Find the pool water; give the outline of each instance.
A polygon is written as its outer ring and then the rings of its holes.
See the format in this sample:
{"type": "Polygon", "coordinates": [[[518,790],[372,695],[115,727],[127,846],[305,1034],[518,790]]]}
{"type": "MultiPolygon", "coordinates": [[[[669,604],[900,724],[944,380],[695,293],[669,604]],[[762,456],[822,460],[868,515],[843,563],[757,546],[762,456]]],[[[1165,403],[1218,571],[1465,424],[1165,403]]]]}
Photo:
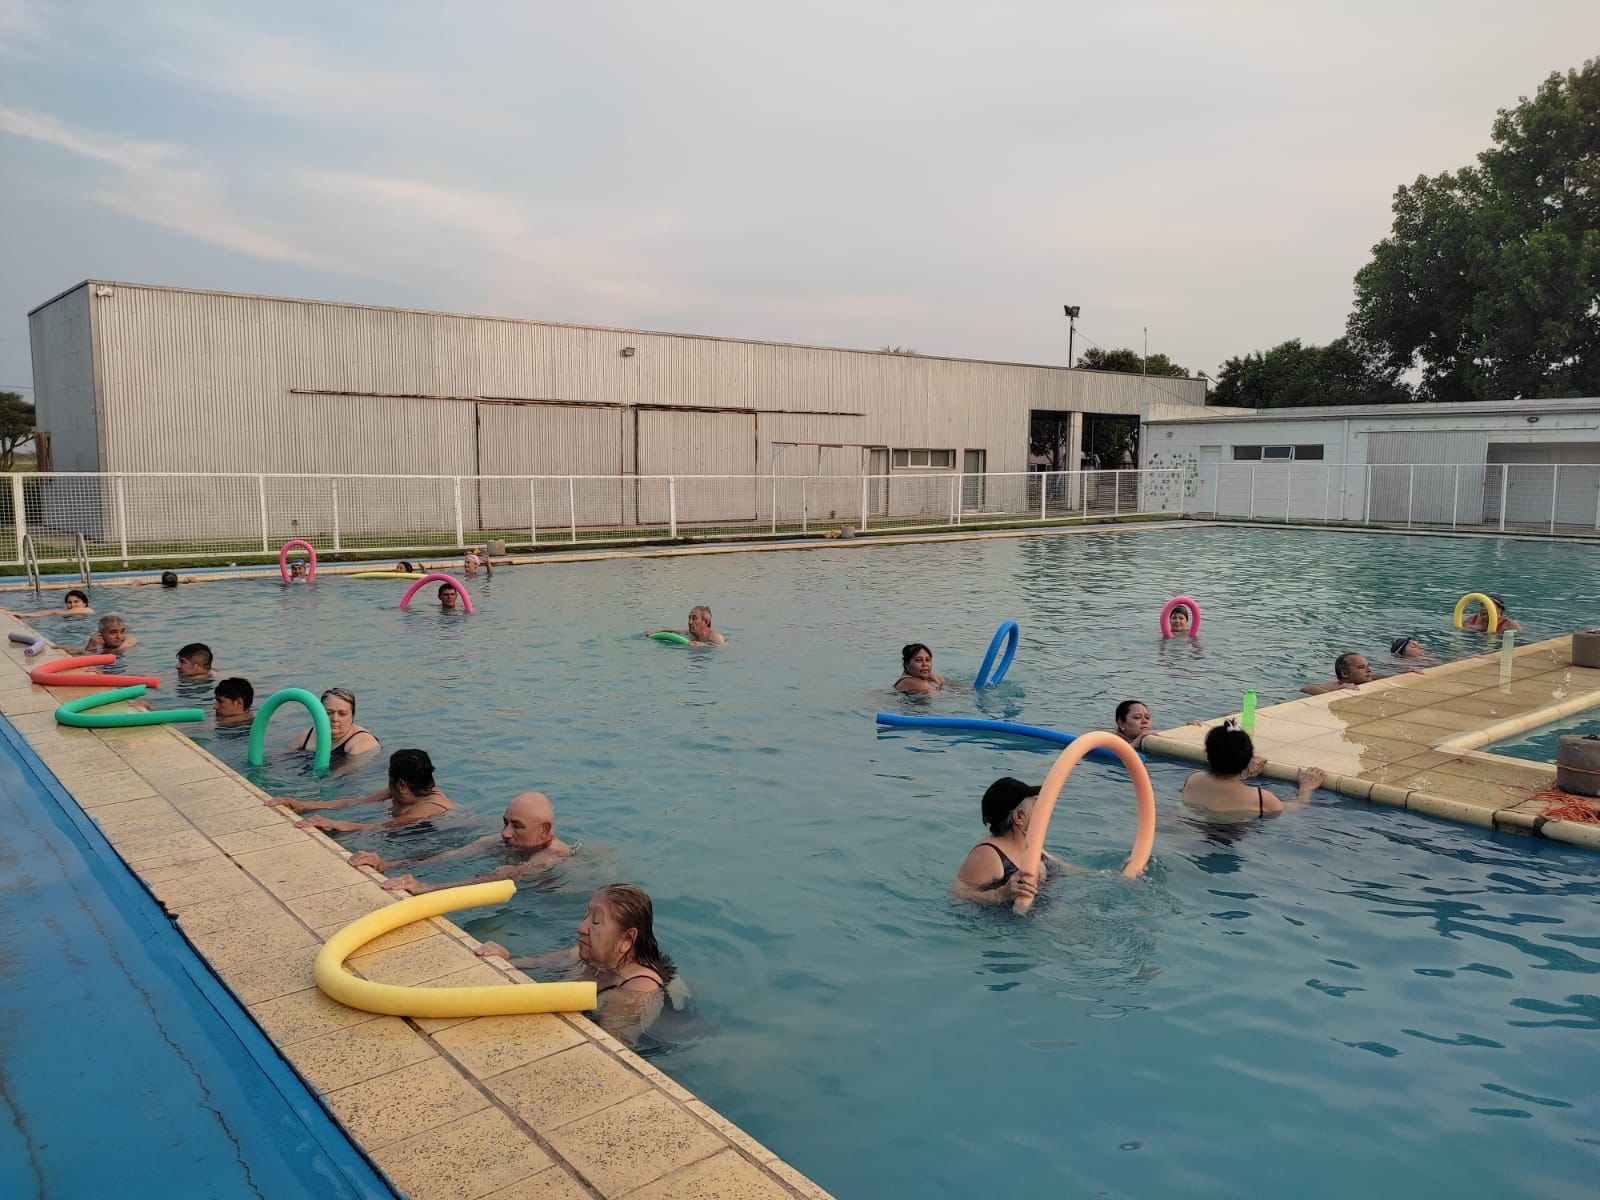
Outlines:
{"type": "Polygon", "coordinates": [[[1554,762],[1561,736],[1600,734],[1600,709],[1565,720],[1560,723],[1538,728],[1512,739],[1494,744],[1489,749],[1494,753],[1548,764],[1554,762]]]}
{"type": "Polygon", "coordinates": [[[74,807],[9,723],[0,719],[0,933],[0,1090],[7,1116],[0,1124],[0,1197],[183,1196],[374,1200],[394,1194],[200,961],[87,820],[74,807]]]}
{"type": "MultiPolygon", "coordinates": [[[[464,923],[527,954],[569,943],[591,887],[616,878],[640,883],[656,898],[661,945],[676,959],[695,997],[646,1047],[662,1068],[841,1197],[997,1195],[1021,1188],[1111,1196],[1402,1193],[1423,1197],[1592,1195],[1600,1167],[1594,1080],[1600,1077],[1600,856],[1331,798],[1277,820],[1218,834],[1181,817],[1174,799],[1187,767],[1152,763],[1162,814],[1152,871],[1131,885],[1108,874],[1056,880],[1028,919],[950,901],[946,888],[965,851],[982,836],[977,798],[997,775],[1041,779],[1053,755],[1023,742],[874,728],[878,708],[1012,719],[1070,730],[1107,726],[1118,699],[1147,700],[1161,728],[1235,708],[1245,687],[1273,704],[1357,648],[1384,670],[1391,639],[1415,633],[1445,657],[1483,651],[1485,638],[1447,629],[1456,597],[1479,588],[1503,593],[1533,641],[1600,614],[1600,553],[1588,546],[1305,531],[1190,529],[524,567],[473,582],[476,616],[395,609],[404,582],[324,578],[311,588],[259,581],[95,593],[101,612],[118,605],[141,640],[128,669],[170,671],[177,646],[200,639],[259,688],[351,686],[386,751],[420,745],[469,817],[400,839],[345,837],[392,857],[492,830],[508,797],[533,786],[556,799],[559,834],[583,848],[562,875],[464,923]],[[892,694],[902,641],[930,642],[938,672],[970,680],[996,623],[1009,616],[1023,627],[1017,662],[1001,687],[917,701],[892,694]],[[682,620],[692,603],[710,603],[730,645],[715,651],[657,646],[638,632],[682,620]],[[1181,591],[1204,608],[1200,639],[1161,642],[1155,624],[1162,602],[1181,591]]],[[[1062,856],[1109,872],[1125,855],[1132,824],[1128,784],[1115,768],[1082,765],[1058,808],[1049,843],[1062,856]]],[[[287,758],[253,774],[265,787],[306,797],[370,790],[383,780],[381,762],[327,782],[287,758]]],[[[245,732],[193,727],[196,738],[242,769],[245,732]]],[[[284,746],[306,723],[284,708],[269,741],[284,746]]],[[[488,865],[456,861],[420,875],[445,880],[488,865]]]]}

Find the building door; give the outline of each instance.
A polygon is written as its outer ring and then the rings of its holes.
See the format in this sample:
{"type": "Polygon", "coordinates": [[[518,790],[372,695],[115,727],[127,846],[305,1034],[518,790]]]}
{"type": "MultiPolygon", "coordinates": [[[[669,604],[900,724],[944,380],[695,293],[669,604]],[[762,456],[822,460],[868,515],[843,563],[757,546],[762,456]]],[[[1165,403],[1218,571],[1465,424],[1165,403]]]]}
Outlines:
{"type": "Polygon", "coordinates": [[[982,510],[986,499],[986,449],[965,449],[963,456],[962,499],[963,511],[982,510]]]}
{"type": "Polygon", "coordinates": [[[1221,446],[1200,446],[1198,452],[1198,477],[1196,485],[1197,493],[1194,497],[1197,510],[1210,512],[1214,517],[1217,512],[1217,499],[1220,482],[1221,446]]]}
{"type": "Polygon", "coordinates": [[[869,452],[868,463],[870,512],[874,516],[884,516],[888,510],[888,477],[890,470],[890,453],[888,448],[872,448],[869,452]]]}

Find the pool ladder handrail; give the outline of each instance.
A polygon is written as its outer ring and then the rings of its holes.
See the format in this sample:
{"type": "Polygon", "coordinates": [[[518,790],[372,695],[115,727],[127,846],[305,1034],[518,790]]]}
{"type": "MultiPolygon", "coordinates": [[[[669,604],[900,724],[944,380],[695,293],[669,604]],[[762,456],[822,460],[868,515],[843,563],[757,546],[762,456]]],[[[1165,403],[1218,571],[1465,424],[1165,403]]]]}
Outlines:
{"type": "Polygon", "coordinates": [[[28,582],[33,589],[37,597],[40,591],[40,577],[39,566],[36,549],[31,533],[24,533],[20,539],[19,548],[28,582]]]}
{"type": "Polygon", "coordinates": [[[92,583],[92,575],[85,536],[80,531],[74,535],[76,539],[76,555],[81,581],[87,589],[92,583]]]}

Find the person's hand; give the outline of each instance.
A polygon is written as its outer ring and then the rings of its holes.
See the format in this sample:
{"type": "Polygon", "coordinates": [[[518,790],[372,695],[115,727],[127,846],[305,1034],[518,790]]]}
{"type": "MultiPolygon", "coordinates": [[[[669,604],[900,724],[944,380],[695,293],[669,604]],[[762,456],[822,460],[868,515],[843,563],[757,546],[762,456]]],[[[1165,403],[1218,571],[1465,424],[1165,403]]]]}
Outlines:
{"type": "Polygon", "coordinates": [[[398,892],[415,892],[421,890],[423,885],[412,875],[408,874],[387,880],[381,885],[384,890],[398,892]]]}
{"type": "Polygon", "coordinates": [[[1348,681],[1344,681],[1339,684],[1339,689],[1355,691],[1359,690],[1359,684],[1348,681]]]}
{"type": "Polygon", "coordinates": [[[303,811],[302,802],[286,796],[275,796],[264,799],[263,804],[270,807],[284,807],[296,812],[303,811]]]}
{"type": "Polygon", "coordinates": [[[474,953],[479,957],[495,957],[509,961],[510,956],[508,950],[501,944],[492,941],[488,941],[481,944],[474,953]]]}
{"type": "Polygon", "coordinates": [[[1037,877],[1036,873],[1019,869],[1010,879],[1007,889],[1007,894],[1013,901],[1024,900],[1031,902],[1036,898],[1038,889],[1037,877]]]}
{"type": "Polygon", "coordinates": [[[1302,790],[1314,790],[1322,785],[1326,777],[1325,771],[1317,767],[1303,767],[1298,770],[1297,781],[1302,790]]]}
{"type": "Polygon", "coordinates": [[[1419,675],[1424,673],[1424,669],[1419,667],[1407,667],[1402,669],[1404,673],[1419,675]]]}
{"type": "Polygon", "coordinates": [[[313,816],[295,822],[295,828],[307,828],[323,830],[336,830],[339,824],[325,817],[313,816]]]}
{"type": "Polygon", "coordinates": [[[86,643],[85,648],[85,653],[94,653],[99,652],[102,646],[102,640],[99,634],[95,634],[90,636],[86,643]]]}
{"type": "Polygon", "coordinates": [[[1265,756],[1261,755],[1255,755],[1250,761],[1244,774],[1245,778],[1253,777],[1260,774],[1265,768],[1267,764],[1267,760],[1265,756]]]}
{"type": "Polygon", "coordinates": [[[380,871],[383,869],[382,860],[379,855],[371,851],[361,850],[351,855],[348,861],[352,867],[363,868],[369,868],[380,871]]]}

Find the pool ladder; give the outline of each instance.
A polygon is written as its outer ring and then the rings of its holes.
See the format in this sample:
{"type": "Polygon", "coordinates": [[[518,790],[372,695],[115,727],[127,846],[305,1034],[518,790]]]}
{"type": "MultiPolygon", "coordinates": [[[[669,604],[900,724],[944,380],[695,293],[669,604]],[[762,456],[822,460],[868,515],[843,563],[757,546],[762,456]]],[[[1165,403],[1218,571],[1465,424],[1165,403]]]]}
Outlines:
{"type": "Polygon", "coordinates": [[[19,548],[25,570],[27,581],[34,591],[37,600],[40,589],[40,574],[36,549],[31,533],[24,533],[20,541],[19,548]]]}
{"type": "Polygon", "coordinates": [[[91,585],[92,577],[86,540],[82,533],[78,531],[75,535],[76,541],[76,556],[81,581],[86,589],[91,585]]]}

